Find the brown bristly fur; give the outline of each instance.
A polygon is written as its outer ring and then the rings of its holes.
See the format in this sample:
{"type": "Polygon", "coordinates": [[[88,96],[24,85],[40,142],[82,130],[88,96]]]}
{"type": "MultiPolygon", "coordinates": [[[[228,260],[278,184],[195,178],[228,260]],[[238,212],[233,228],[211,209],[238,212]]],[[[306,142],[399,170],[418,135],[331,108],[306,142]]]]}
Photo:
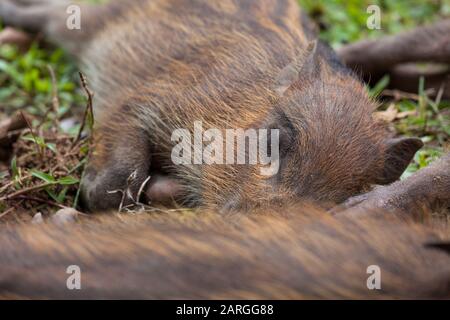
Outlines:
{"type": "Polygon", "coordinates": [[[307,205],[298,205],[250,216],[235,215],[221,216],[213,212],[199,212],[183,214],[122,216],[118,218],[110,215],[97,217],[78,225],[66,226],[44,225],[5,229],[0,234],[0,297],[17,296],[32,298],[93,298],[200,299],[211,298],[242,299],[380,298],[450,298],[450,256],[444,252],[426,247],[427,243],[449,240],[449,228],[432,228],[387,214],[382,217],[354,219],[333,217],[321,210],[307,205]],[[77,265],[81,268],[82,290],[68,290],[66,286],[68,265],[77,265]],[[368,290],[366,283],[368,277],[367,268],[372,265],[380,266],[382,290],[368,290]]]}
{"type": "MultiPolygon", "coordinates": [[[[302,79],[280,98],[273,92],[274,82],[279,71],[301,54],[313,36],[302,28],[302,17],[295,1],[266,1],[253,1],[142,1],[124,9],[114,16],[107,15],[101,19],[112,19],[93,38],[80,54],[96,95],[97,146],[91,164],[92,175],[100,176],[118,161],[132,163],[139,170],[162,171],[178,179],[186,188],[185,200],[188,204],[224,207],[250,207],[278,199],[291,199],[299,196],[319,200],[337,201],[362,190],[375,181],[384,164],[383,154],[385,133],[370,117],[376,106],[368,97],[362,84],[345,69],[338,70],[331,64],[328,49],[319,47],[318,77],[302,79]],[[294,138],[292,154],[276,186],[257,175],[258,167],[240,166],[174,166],[169,158],[174,144],[169,140],[174,129],[185,128],[192,131],[194,121],[201,120],[205,129],[252,128],[262,126],[274,117],[279,109],[298,133],[294,138]],[[149,158],[153,161],[148,170],[149,158]],[[137,149],[145,150],[138,155],[137,149]]],[[[88,179],[88,183],[108,185],[107,179],[93,182],[88,179]]],[[[122,178],[130,174],[131,168],[126,169],[122,178]]],[[[117,167],[115,172],[121,172],[123,168],[117,167]]]]}

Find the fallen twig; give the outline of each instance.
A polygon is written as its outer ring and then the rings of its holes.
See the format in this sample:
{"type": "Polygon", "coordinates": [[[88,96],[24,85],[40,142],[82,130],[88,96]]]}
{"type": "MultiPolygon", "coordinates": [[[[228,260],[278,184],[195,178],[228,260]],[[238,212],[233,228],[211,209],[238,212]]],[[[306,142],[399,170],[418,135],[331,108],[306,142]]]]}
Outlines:
{"type": "Polygon", "coordinates": [[[12,207],[8,209],[7,210],[0,214],[0,219],[7,215],[8,214],[14,211],[15,209],[16,208],[12,207]]]}
{"type": "Polygon", "coordinates": [[[67,208],[67,207],[63,205],[53,201],[39,198],[40,197],[36,197],[25,195],[20,195],[15,198],[17,199],[28,200],[43,203],[52,206],[54,206],[63,209],[67,208]]]}
{"type": "Polygon", "coordinates": [[[13,180],[11,181],[6,184],[0,188],[0,194],[7,190],[10,186],[11,187],[14,183],[19,182],[17,183],[22,184],[23,181],[31,178],[33,176],[31,175],[27,175],[23,177],[21,177],[17,180],[19,181],[13,180]]]}
{"type": "Polygon", "coordinates": [[[79,74],[82,86],[87,95],[88,101],[84,114],[80,128],[76,138],[75,139],[72,144],[72,148],[76,145],[81,138],[82,133],[84,130],[89,115],[90,113],[93,118],[93,94],[91,90],[89,88],[87,84],[87,81],[84,75],[80,72],[79,73],[79,74]]]}
{"type": "Polygon", "coordinates": [[[20,113],[22,116],[34,140],[36,148],[37,148],[38,153],[42,160],[44,157],[43,152],[38,142],[35,134],[32,127],[30,122],[29,121],[25,116],[21,110],[20,113]]]}
{"type": "Polygon", "coordinates": [[[54,185],[54,183],[43,183],[45,184],[41,184],[26,188],[19,190],[16,192],[5,196],[0,198],[0,201],[5,201],[14,199],[18,197],[19,196],[35,191],[54,185]]]}
{"type": "Polygon", "coordinates": [[[57,126],[59,127],[59,119],[58,119],[60,104],[58,96],[57,80],[56,79],[55,73],[53,69],[50,65],[47,65],[51,78],[52,82],[52,103],[53,109],[55,113],[55,121],[57,126]]]}
{"type": "Polygon", "coordinates": [[[386,89],[382,91],[381,95],[390,97],[394,98],[395,101],[398,101],[404,99],[408,99],[412,100],[417,101],[420,99],[419,95],[412,93],[405,92],[400,90],[394,90],[386,89]]]}

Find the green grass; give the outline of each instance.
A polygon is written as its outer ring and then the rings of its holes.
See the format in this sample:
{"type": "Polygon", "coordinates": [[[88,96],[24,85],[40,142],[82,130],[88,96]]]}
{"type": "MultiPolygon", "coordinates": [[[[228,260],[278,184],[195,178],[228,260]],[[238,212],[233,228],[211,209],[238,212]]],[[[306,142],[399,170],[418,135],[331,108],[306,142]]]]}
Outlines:
{"type": "Polygon", "coordinates": [[[336,0],[299,0],[299,2],[318,23],[322,27],[321,37],[336,48],[343,44],[362,39],[375,38],[385,34],[392,34],[397,33],[403,30],[412,28],[420,24],[426,23],[450,15],[450,0],[336,0]],[[366,12],[369,5],[378,5],[381,10],[381,30],[369,30],[366,25],[366,21],[370,14],[366,12]]]}
{"type": "MultiPolygon", "coordinates": [[[[77,69],[68,56],[60,48],[43,48],[34,43],[27,52],[21,54],[15,46],[7,45],[0,46],[0,120],[21,111],[32,116],[31,126],[33,131],[22,134],[16,144],[17,154],[12,158],[9,169],[0,165],[0,198],[26,190],[33,190],[30,194],[43,200],[43,203],[23,204],[24,208],[28,208],[32,212],[49,213],[49,208],[57,206],[76,206],[78,201],[78,184],[86,160],[88,143],[84,141],[77,143],[75,152],[69,156],[71,141],[75,141],[80,126],[79,121],[71,121],[69,125],[60,125],[64,119],[82,119],[86,98],[79,85],[77,69]],[[55,88],[57,93],[58,103],[56,108],[52,100],[55,88]],[[51,75],[52,70],[55,76],[54,80],[51,75]],[[49,207],[50,202],[54,204],[49,207]]],[[[23,202],[13,199],[6,204],[0,200],[0,213],[10,209],[11,205],[21,207],[23,202]]]]}
{"type": "Polygon", "coordinates": [[[33,115],[50,121],[59,118],[67,117],[74,106],[79,105],[82,101],[82,97],[79,93],[79,88],[76,78],[77,74],[76,69],[61,49],[43,49],[34,44],[26,53],[20,54],[17,49],[9,45],[0,46],[0,110],[10,114],[17,110],[24,110],[33,115]],[[53,68],[55,75],[60,106],[57,114],[49,112],[52,99],[53,84],[49,68],[53,68]]]}

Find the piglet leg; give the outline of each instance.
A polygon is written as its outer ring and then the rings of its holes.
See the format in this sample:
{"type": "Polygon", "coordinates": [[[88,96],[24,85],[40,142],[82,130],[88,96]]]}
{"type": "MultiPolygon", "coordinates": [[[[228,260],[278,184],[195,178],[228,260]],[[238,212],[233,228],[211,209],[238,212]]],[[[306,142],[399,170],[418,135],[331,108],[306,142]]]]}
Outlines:
{"type": "Polygon", "coordinates": [[[356,216],[371,214],[375,212],[383,212],[387,211],[405,214],[413,214],[417,218],[423,217],[426,212],[450,208],[450,152],[440,159],[436,161],[428,167],[419,171],[405,180],[396,182],[387,186],[379,186],[372,191],[349,199],[341,206],[333,211],[338,214],[356,216]]]}

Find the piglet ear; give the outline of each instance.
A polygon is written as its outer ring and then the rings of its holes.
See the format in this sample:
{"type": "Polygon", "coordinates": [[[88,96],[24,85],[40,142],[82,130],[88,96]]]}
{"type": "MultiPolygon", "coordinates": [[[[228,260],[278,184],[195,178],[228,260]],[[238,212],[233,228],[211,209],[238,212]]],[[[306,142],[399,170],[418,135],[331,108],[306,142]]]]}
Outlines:
{"type": "Polygon", "coordinates": [[[294,61],[282,69],[276,79],[275,86],[275,90],[278,95],[282,96],[287,89],[295,82],[299,79],[300,75],[306,75],[313,72],[317,66],[315,62],[316,58],[317,44],[317,39],[309,43],[305,51],[300,54],[294,61]]]}
{"type": "Polygon", "coordinates": [[[418,138],[397,138],[393,139],[389,139],[387,142],[387,147],[385,157],[385,162],[383,171],[381,176],[377,182],[379,184],[388,184],[398,180],[409,164],[413,158],[416,152],[423,146],[423,142],[418,138]]]}

